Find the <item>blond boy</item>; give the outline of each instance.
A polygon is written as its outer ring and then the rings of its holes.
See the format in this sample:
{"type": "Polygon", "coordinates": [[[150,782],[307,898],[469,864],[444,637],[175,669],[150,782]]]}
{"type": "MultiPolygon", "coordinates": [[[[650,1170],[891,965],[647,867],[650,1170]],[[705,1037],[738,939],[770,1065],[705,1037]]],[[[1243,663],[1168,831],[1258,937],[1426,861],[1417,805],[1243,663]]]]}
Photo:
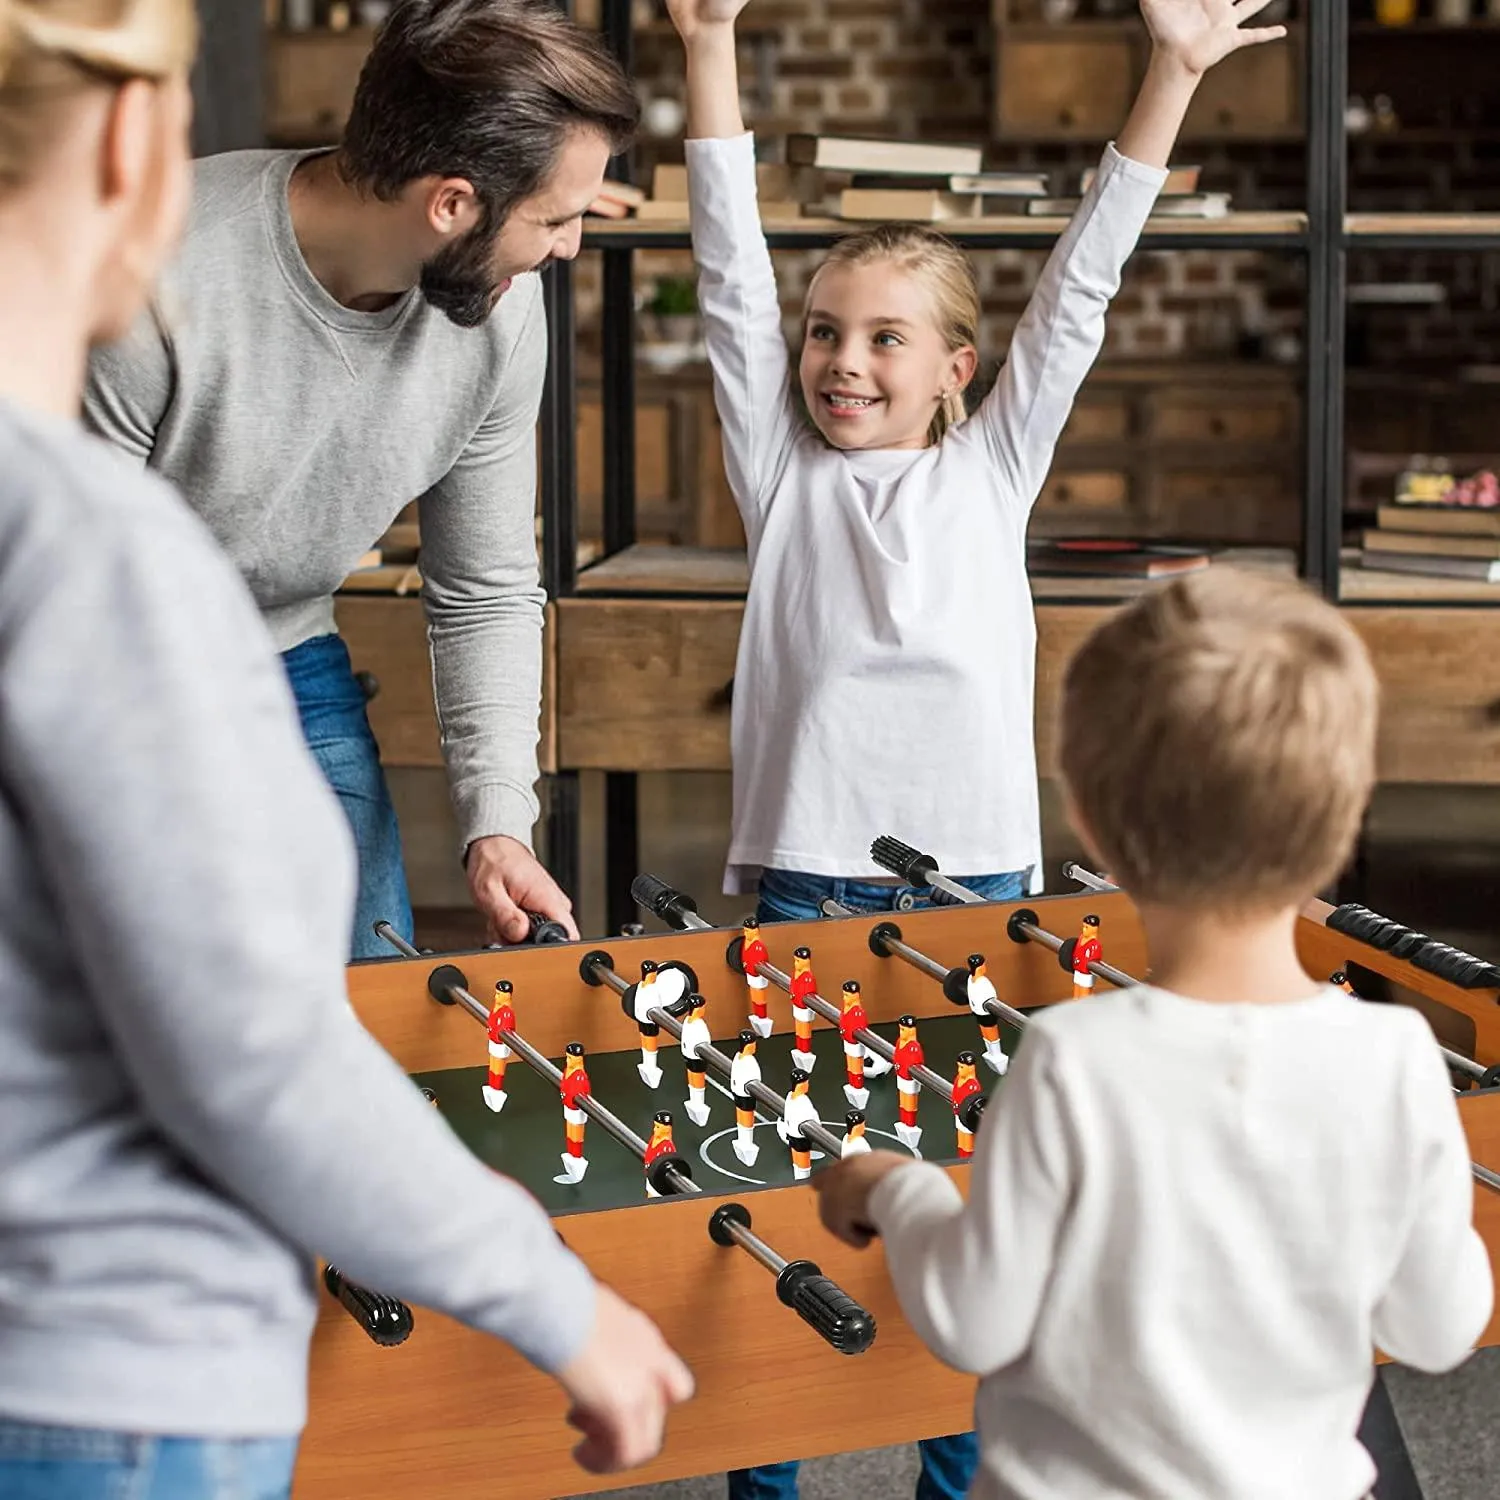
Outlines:
{"type": "Polygon", "coordinates": [[[980,1377],[976,1408],[982,1455],[973,1497],[1309,1496],[1354,1500],[1370,1491],[1375,1467],[1355,1436],[1377,1346],[1423,1371],[1446,1371],[1461,1362],[1490,1318],[1493,1292],[1487,1254],[1473,1227],[1468,1154],[1445,1070],[1427,1023],[1413,1010],[1364,1004],[1306,976],[1293,948],[1296,911],[1345,864],[1372,784],[1378,688],[1360,640],[1336,612],[1297,586],[1219,567],[1153,592],[1100,626],[1068,668],[1061,711],[1061,770],[1076,828],[1137,903],[1152,955],[1153,984],[1056,1007],[1036,1018],[980,1133],[967,1206],[941,1169],[879,1152],[841,1162],[817,1179],[826,1226],[854,1245],[879,1233],[903,1311],[940,1359],[980,1377]]]}

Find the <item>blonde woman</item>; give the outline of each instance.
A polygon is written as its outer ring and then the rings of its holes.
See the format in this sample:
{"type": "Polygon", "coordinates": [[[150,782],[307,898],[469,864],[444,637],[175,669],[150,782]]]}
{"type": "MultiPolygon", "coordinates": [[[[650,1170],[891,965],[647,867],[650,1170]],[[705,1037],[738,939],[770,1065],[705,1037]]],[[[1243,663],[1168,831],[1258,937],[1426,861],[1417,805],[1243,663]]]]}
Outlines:
{"type": "Polygon", "coordinates": [[[510,1342],[568,1391],[581,1464],[598,1470],[634,1465],[657,1451],[668,1406],[690,1394],[691,1377],[646,1319],[606,1290],[560,1244],[535,1200],[473,1159],[345,1005],[343,971],[355,879],[350,833],[302,742],[287,682],[244,584],[176,494],[84,434],[77,419],[89,347],[130,327],[181,225],[187,196],[192,0],[7,0],[0,4],[0,1495],[19,1500],[263,1500],[286,1495],[304,1415],[315,1253],[385,1292],[433,1306],[510,1342]]]}

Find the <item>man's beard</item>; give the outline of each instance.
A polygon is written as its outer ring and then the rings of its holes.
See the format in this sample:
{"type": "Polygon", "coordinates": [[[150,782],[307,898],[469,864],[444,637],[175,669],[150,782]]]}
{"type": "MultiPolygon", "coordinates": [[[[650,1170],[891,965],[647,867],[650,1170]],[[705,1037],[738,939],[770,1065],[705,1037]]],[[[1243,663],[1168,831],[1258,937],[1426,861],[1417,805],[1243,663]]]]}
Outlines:
{"type": "Polygon", "coordinates": [[[424,299],[461,328],[474,328],[483,324],[491,314],[499,295],[499,280],[493,271],[493,254],[499,231],[483,235],[477,227],[463,238],[441,250],[422,266],[419,285],[424,299]]]}

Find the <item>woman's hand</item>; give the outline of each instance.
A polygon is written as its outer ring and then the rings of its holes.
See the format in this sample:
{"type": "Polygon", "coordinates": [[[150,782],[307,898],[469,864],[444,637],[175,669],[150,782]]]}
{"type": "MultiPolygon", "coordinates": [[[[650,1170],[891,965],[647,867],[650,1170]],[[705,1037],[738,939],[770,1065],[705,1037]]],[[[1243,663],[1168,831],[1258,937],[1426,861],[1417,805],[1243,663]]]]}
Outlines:
{"type": "MultiPolygon", "coordinates": [[[[1141,0],[1141,11],[1156,51],[1199,76],[1232,52],[1250,46],[1277,40],[1287,35],[1287,27],[1280,25],[1247,29],[1243,24],[1266,7],[1270,0],[1141,0]]],[[[733,0],[674,0],[674,4],[685,3],[699,8],[726,7],[733,0]]]]}

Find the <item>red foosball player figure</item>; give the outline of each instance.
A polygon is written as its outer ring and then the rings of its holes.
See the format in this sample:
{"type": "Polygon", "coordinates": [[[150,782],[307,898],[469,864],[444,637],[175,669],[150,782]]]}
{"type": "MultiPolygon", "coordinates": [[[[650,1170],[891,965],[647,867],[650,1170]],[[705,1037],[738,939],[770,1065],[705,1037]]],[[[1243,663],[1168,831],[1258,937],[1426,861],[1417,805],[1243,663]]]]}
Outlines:
{"type": "Polygon", "coordinates": [[[581,1182],[589,1166],[583,1152],[587,1115],[580,1102],[582,1098],[591,1095],[591,1087],[584,1065],[584,1049],[581,1043],[571,1042],[565,1049],[564,1070],[560,1085],[565,1125],[566,1149],[562,1157],[563,1173],[553,1179],[556,1183],[571,1184],[581,1182]]]}
{"type": "Polygon", "coordinates": [[[761,1038],[769,1037],[773,1031],[767,1007],[768,979],[759,973],[759,966],[769,961],[769,952],[760,937],[758,920],[752,916],[746,918],[742,926],[741,963],[749,991],[750,1006],[749,1027],[761,1038]]]}
{"type": "Polygon", "coordinates": [[[672,1115],[666,1111],[658,1111],[653,1118],[653,1129],[643,1160],[643,1166],[647,1171],[646,1191],[647,1197],[660,1197],[659,1192],[652,1186],[649,1170],[652,1165],[663,1156],[675,1154],[672,1130],[672,1115]]]}
{"type": "Polygon", "coordinates": [[[662,1074],[656,1060],[660,1025],[648,1019],[649,1010],[664,1007],[664,997],[658,993],[658,966],[654,961],[646,960],[641,963],[641,978],[634,988],[632,1007],[640,1038],[641,1061],[637,1066],[637,1072],[648,1088],[655,1089],[661,1084],[662,1074]]]}
{"type": "Polygon", "coordinates": [[[712,1037],[704,1015],[707,1000],[695,991],[690,997],[688,1014],[681,1025],[680,1048],[686,1071],[689,1097],[685,1104],[687,1114],[694,1124],[702,1127],[709,1122],[709,1111],[706,1099],[706,1064],[697,1051],[701,1045],[712,1045],[712,1037]]]}
{"type": "Polygon", "coordinates": [[[966,990],[969,1007],[978,1020],[985,1051],[985,1061],[997,1074],[1004,1075],[1008,1068],[1009,1059],[1001,1044],[999,1026],[993,1014],[988,1008],[988,1003],[998,998],[993,982],[986,976],[986,960],[983,954],[973,954],[968,957],[969,976],[966,982],[966,990]]]}
{"type": "Polygon", "coordinates": [[[1351,996],[1359,998],[1345,970],[1340,969],[1333,972],[1329,977],[1329,984],[1338,987],[1351,996]]]}
{"type": "Polygon", "coordinates": [[[872,1149],[866,1137],[866,1118],[863,1112],[858,1110],[851,1110],[846,1114],[844,1134],[841,1151],[841,1159],[868,1152],[872,1149]]]}
{"type": "Polygon", "coordinates": [[[738,1159],[745,1165],[753,1165],[758,1157],[758,1147],[753,1139],[755,1116],[754,1102],[747,1085],[761,1080],[760,1068],[755,1056],[757,1039],[754,1032],[747,1029],[739,1034],[737,1049],[731,1061],[730,1088],[736,1112],[736,1137],[733,1149],[738,1159]]]}
{"type": "Polygon", "coordinates": [[[1099,939],[1100,919],[1092,914],[1084,917],[1073,955],[1073,991],[1075,999],[1088,997],[1094,989],[1094,975],[1088,965],[1101,960],[1102,948],[1099,939]]]}
{"type": "Polygon", "coordinates": [[[973,1152],[974,1134],[962,1124],[961,1111],[964,1104],[981,1090],[977,1075],[976,1059],[972,1052],[966,1051],[958,1054],[952,1101],[955,1116],[958,1156],[965,1159],[971,1157],[973,1152]]]}
{"type": "Polygon", "coordinates": [[[864,1086],[865,1047],[856,1038],[856,1033],[868,1027],[868,1019],[862,1004],[860,986],[857,981],[849,980],[843,984],[841,1011],[839,1024],[846,1064],[846,1081],[844,1092],[851,1106],[863,1110],[868,1102],[868,1091],[864,1086]]]}
{"type": "Polygon", "coordinates": [[[810,1074],[816,1062],[816,1055],[813,1051],[811,1041],[814,1012],[807,1002],[807,996],[817,992],[817,984],[812,971],[810,948],[803,946],[794,950],[790,994],[795,1037],[791,1062],[794,1067],[810,1074]]]}
{"type": "Polygon", "coordinates": [[[898,1139],[915,1153],[922,1133],[917,1124],[918,1101],[921,1086],[913,1071],[924,1063],[924,1052],[917,1037],[915,1017],[903,1014],[898,1020],[898,1034],[894,1057],[898,1094],[899,1116],[896,1131],[898,1139]]]}
{"type": "Polygon", "coordinates": [[[791,1090],[787,1096],[784,1117],[778,1124],[778,1132],[791,1149],[795,1180],[804,1180],[811,1175],[812,1142],[803,1132],[804,1125],[819,1120],[818,1113],[809,1095],[809,1076],[803,1071],[795,1070],[790,1074],[791,1090]]]}
{"type": "Polygon", "coordinates": [[[515,1032],[516,1018],[511,1004],[512,986],[508,980],[499,980],[496,985],[487,1027],[488,1041],[488,1077],[481,1093],[489,1110],[501,1112],[508,1097],[504,1088],[506,1068],[514,1053],[504,1041],[505,1034],[515,1032]]]}

